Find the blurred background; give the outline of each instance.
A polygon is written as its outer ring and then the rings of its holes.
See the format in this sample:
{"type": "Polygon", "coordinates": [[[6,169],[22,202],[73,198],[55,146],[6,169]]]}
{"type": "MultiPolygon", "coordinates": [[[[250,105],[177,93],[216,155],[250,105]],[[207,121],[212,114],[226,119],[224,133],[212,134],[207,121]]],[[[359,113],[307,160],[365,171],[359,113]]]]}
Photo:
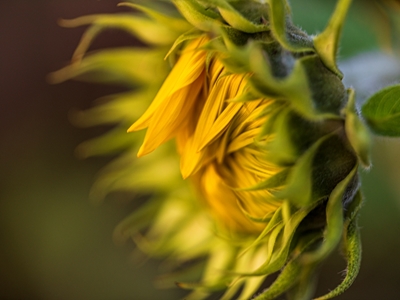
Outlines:
{"type": "MultiPolygon", "coordinates": [[[[111,197],[98,207],[88,201],[88,192],[97,173],[111,158],[80,160],[74,155],[74,148],[81,142],[98,135],[108,128],[81,129],[72,126],[67,116],[71,110],[88,108],[97,97],[121,91],[121,88],[74,82],[69,82],[54,86],[46,83],[46,75],[67,64],[85,28],[68,29],[57,26],[58,18],[72,18],[86,14],[118,12],[124,10],[116,7],[117,0],[0,0],[0,185],[0,299],[179,299],[185,294],[178,290],[156,290],[152,283],[157,274],[157,261],[149,260],[142,264],[132,262],[131,255],[134,245],[117,246],[112,241],[112,230],[135,206],[119,196],[111,197]]],[[[400,140],[375,138],[373,148],[374,167],[368,172],[362,172],[363,188],[366,200],[360,219],[364,251],[361,271],[352,288],[337,299],[398,299],[400,294],[400,260],[396,257],[400,251],[400,140]]],[[[400,82],[400,63],[396,58],[379,52],[377,26],[371,26],[371,19],[364,14],[362,8],[367,1],[359,0],[352,9],[345,27],[341,52],[341,67],[345,74],[346,84],[361,88],[359,95],[365,97],[385,85],[400,82]]],[[[322,31],[335,4],[333,0],[291,0],[295,23],[311,34],[322,31]]],[[[326,292],[339,282],[345,265],[338,254],[332,258],[322,267],[318,295],[326,292]]],[[[92,49],[134,44],[135,40],[123,32],[105,31],[95,42],[92,49]]]]}

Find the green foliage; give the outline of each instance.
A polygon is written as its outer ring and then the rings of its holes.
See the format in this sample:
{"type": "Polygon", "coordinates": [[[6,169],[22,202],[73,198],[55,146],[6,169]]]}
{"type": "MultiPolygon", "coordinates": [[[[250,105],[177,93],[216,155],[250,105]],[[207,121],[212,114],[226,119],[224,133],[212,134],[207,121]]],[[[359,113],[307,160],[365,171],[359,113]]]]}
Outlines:
{"type": "Polygon", "coordinates": [[[376,134],[385,136],[394,137],[400,136],[400,85],[395,85],[383,89],[378,92],[368,99],[362,108],[362,114],[366,121],[369,128],[376,134]]]}

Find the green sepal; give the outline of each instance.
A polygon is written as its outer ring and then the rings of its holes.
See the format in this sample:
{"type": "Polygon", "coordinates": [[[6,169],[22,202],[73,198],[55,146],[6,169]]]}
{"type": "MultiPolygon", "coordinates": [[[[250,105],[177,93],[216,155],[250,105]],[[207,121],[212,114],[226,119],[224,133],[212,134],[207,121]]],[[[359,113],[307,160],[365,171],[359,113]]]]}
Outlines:
{"type": "MultiPolygon", "coordinates": [[[[160,289],[165,289],[176,288],[178,282],[198,280],[199,273],[200,275],[204,267],[204,261],[196,261],[192,263],[188,266],[184,268],[178,266],[174,268],[175,262],[166,261],[168,269],[160,275],[155,278],[153,282],[155,288],[160,289]]],[[[189,294],[185,299],[191,299],[189,294]]]]}
{"type": "Polygon", "coordinates": [[[329,134],[317,140],[297,161],[296,164],[292,167],[290,172],[288,176],[287,183],[286,187],[282,190],[276,193],[275,196],[281,199],[287,199],[294,205],[298,207],[303,207],[312,203],[313,199],[313,179],[312,175],[313,167],[313,163],[315,155],[318,151],[322,143],[332,136],[332,134],[329,134]]]}
{"type": "Polygon", "coordinates": [[[160,208],[160,201],[155,198],[147,202],[137,209],[117,225],[113,233],[113,239],[116,243],[120,244],[124,243],[139,231],[151,224],[153,219],[157,212],[160,208]]]}
{"type": "Polygon", "coordinates": [[[156,90],[152,86],[145,89],[130,91],[103,97],[96,100],[95,106],[89,109],[81,111],[79,110],[70,112],[70,119],[73,124],[80,127],[89,127],[106,124],[124,124],[125,128],[124,131],[126,134],[126,127],[128,126],[138,119],[147,108],[149,102],[153,99],[156,94],[156,90]]]}
{"type": "Polygon", "coordinates": [[[271,300],[275,299],[289,289],[294,285],[295,285],[298,280],[303,267],[297,260],[293,260],[288,263],[281,272],[278,277],[269,288],[268,288],[260,294],[254,297],[253,300],[271,300]]]}
{"type": "MultiPolygon", "coordinates": [[[[269,247],[269,260],[265,262],[257,269],[253,272],[245,273],[237,273],[243,277],[250,276],[270,275],[283,267],[287,261],[289,254],[291,242],[301,221],[314,209],[317,204],[317,202],[305,207],[301,208],[291,215],[290,219],[285,222],[284,221],[276,223],[271,229],[271,232],[263,232],[262,235],[266,234],[263,241],[270,243],[272,247],[269,247]],[[268,242],[264,239],[268,238],[268,242]]],[[[262,238],[258,238],[249,248],[256,244],[262,238]]],[[[287,201],[285,205],[289,205],[287,201]]]]}
{"type": "Polygon", "coordinates": [[[284,278],[279,279],[279,277],[283,277],[287,276],[287,280],[292,279],[292,285],[289,281],[284,284],[278,284],[273,289],[272,287],[275,283],[259,295],[260,299],[275,299],[277,293],[281,294],[286,292],[287,299],[296,300],[306,300],[310,299],[314,290],[315,280],[315,269],[316,265],[308,265],[306,266],[301,263],[299,256],[317,241],[320,237],[319,233],[311,232],[312,233],[302,235],[292,252],[292,259],[283,269],[277,280],[281,280],[282,283],[284,278]],[[285,275],[284,272],[290,273],[289,270],[284,270],[290,265],[295,265],[301,269],[296,270],[296,274],[292,274],[293,277],[288,274],[285,275]]]}
{"type": "Polygon", "coordinates": [[[250,1],[237,1],[228,3],[228,1],[224,0],[209,0],[206,2],[215,5],[218,9],[221,15],[226,22],[235,29],[248,33],[253,33],[265,31],[269,30],[269,27],[267,23],[268,17],[267,5],[261,3],[250,1]]]}
{"type": "Polygon", "coordinates": [[[271,212],[267,214],[262,217],[256,217],[250,214],[246,209],[243,204],[240,200],[237,200],[237,204],[239,208],[246,217],[247,218],[252,221],[258,223],[269,223],[274,214],[274,212],[271,212]]]}
{"type": "MultiPolygon", "coordinates": [[[[286,296],[288,300],[307,300],[311,299],[315,289],[316,281],[316,269],[317,265],[315,264],[306,265],[302,264],[302,267],[296,283],[293,287],[286,292],[286,296]]],[[[321,237],[319,231],[312,231],[308,232],[300,231],[297,236],[298,239],[292,252],[292,256],[296,259],[301,263],[300,255],[316,244],[321,237]]]]}
{"type": "MultiPolygon", "coordinates": [[[[155,190],[159,193],[164,193],[176,188],[177,183],[179,185],[181,177],[178,168],[174,163],[170,155],[166,154],[164,149],[159,153],[160,157],[144,157],[139,160],[132,153],[137,153],[137,147],[126,152],[126,154],[120,156],[107,165],[99,174],[90,192],[90,198],[94,202],[98,202],[102,200],[110,193],[116,191],[128,191],[137,193],[139,191],[143,193],[154,193],[155,190]],[[164,170],[162,173],[158,170],[164,170]]],[[[142,135],[139,135],[136,139],[142,140],[142,135]]]]}
{"type": "Polygon", "coordinates": [[[221,53],[221,60],[224,64],[229,72],[241,74],[246,73],[250,71],[249,60],[250,55],[253,47],[254,47],[256,42],[250,40],[245,46],[239,46],[231,40],[231,36],[232,32],[226,29],[217,29],[221,35],[221,36],[212,40],[208,45],[210,51],[215,51],[221,53]]]}
{"type": "Polygon", "coordinates": [[[282,111],[288,106],[287,102],[275,100],[274,102],[269,105],[264,109],[260,115],[260,117],[267,116],[267,118],[265,122],[262,126],[259,136],[258,136],[256,141],[261,140],[266,136],[273,133],[274,131],[275,123],[279,116],[282,111]]]}
{"type": "Polygon", "coordinates": [[[362,115],[365,119],[369,129],[375,133],[375,134],[392,137],[400,137],[400,85],[395,85],[393,86],[387,87],[379,91],[369,98],[362,107],[362,115]]]}
{"type": "Polygon", "coordinates": [[[357,164],[353,169],[333,190],[329,197],[328,202],[326,208],[326,220],[327,224],[324,233],[324,240],[320,247],[318,247],[315,251],[304,254],[302,258],[303,263],[308,264],[320,262],[328,256],[338,244],[343,233],[344,218],[343,215],[343,206],[342,202],[346,191],[350,183],[353,179],[357,172],[357,164]]]}
{"type": "Polygon", "coordinates": [[[311,92],[305,71],[301,60],[296,61],[290,74],[286,77],[282,79],[274,76],[269,64],[265,60],[263,53],[260,47],[253,47],[249,56],[250,60],[250,69],[255,73],[250,79],[250,84],[259,92],[264,96],[277,98],[282,100],[286,100],[294,109],[307,118],[314,119],[318,118],[313,104],[311,92]]]}
{"type": "MultiPolygon", "coordinates": [[[[228,286],[232,278],[225,270],[233,269],[237,261],[237,248],[233,247],[228,243],[220,241],[222,242],[220,243],[213,244],[209,250],[207,263],[203,272],[201,282],[183,282],[175,283],[180,287],[186,289],[195,289],[200,292],[207,293],[224,289],[228,286]]],[[[197,297],[189,298],[187,299],[201,299],[197,293],[197,297]]]]}
{"type": "Polygon", "coordinates": [[[347,290],[353,283],[359,272],[361,261],[362,252],[361,241],[359,230],[357,223],[357,218],[354,218],[347,226],[344,238],[345,253],[346,257],[347,263],[346,275],[342,282],[333,290],[327,294],[323,296],[317,298],[314,300],[324,300],[331,299],[338,296],[347,290]]]}
{"type": "Polygon", "coordinates": [[[289,7],[286,0],[269,0],[268,2],[270,6],[270,12],[269,16],[271,24],[271,29],[275,37],[284,48],[292,52],[314,52],[312,41],[306,34],[291,24],[290,16],[289,7]]]}
{"type": "Polygon", "coordinates": [[[370,153],[371,141],[369,133],[367,129],[360,119],[357,113],[355,105],[355,95],[354,90],[350,89],[348,90],[349,98],[348,103],[345,109],[346,120],[345,121],[345,127],[346,135],[350,143],[357,155],[361,163],[365,168],[369,168],[371,164],[370,157],[370,153]]]}
{"type": "Polygon", "coordinates": [[[146,14],[158,23],[163,25],[165,27],[176,32],[183,32],[191,29],[190,24],[177,13],[176,9],[172,5],[173,10],[168,8],[166,5],[154,5],[154,1],[143,1],[143,4],[131,3],[123,2],[118,4],[118,6],[127,6],[140,11],[146,14]]]}
{"type": "Polygon", "coordinates": [[[298,59],[301,61],[307,77],[312,96],[312,101],[315,109],[323,118],[340,119],[341,109],[345,106],[348,97],[347,92],[342,82],[339,77],[328,69],[317,55],[310,55],[298,59]]]}
{"type": "Polygon", "coordinates": [[[314,45],[317,52],[323,62],[330,70],[336,74],[341,78],[343,78],[343,75],[337,67],[336,63],[336,59],[339,45],[339,40],[346,15],[352,0],[339,0],[337,4],[336,8],[325,30],[314,38],[314,45]]]}
{"type": "Polygon", "coordinates": [[[172,1],[187,21],[197,28],[203,31],[207,32],[212,30],[216,22],[219,22],[220,16],[212,10],[208,9],[202,5],[196,0],[172,0],[172,1]]]}
{"type": "Polygon", "coordinates": [[[140,83],[144,84],[158,79],[156,76],[163,77],[167,70],[167,66],[163,59],[165,52],[161,49],[154,50],[129,48],[119,48],[117,49],[104,50],[100,52],[91,54],[78,63],[74,63],[62,69],[50,74],[48,79],[52,83],[60,83],[72,79],[89,82],[113,84],[121,84],[130,87],[135,87],[140,83]],[[127,65],[133,66],[127,69],[127,65]],[[155,73],[154,70],[161,70],[155,73]]]}
{"type": "Polygon", "coordinates": [[[296,160],[298,156],[297,148],[293,145],[292,136],[292,128],[288,125],[290,124],[288,120],[291,116],[291,110],[287,110],[279,113],[275,121],[273,132],[274,132],[274,137],[272,141],[267,143],[266,148],[268,154],[268,159],[280,165],[292,165],[296,160]]]}
{"type": "MultiPolygon", "coordinates": [[[[357,158],[350,146],[346,142],[343,128],[339,128],[332,136],[323,143],[314,157],[312,174],[313,180],[313,199],[327,198],[340,181],[342,181],[353,169],[357,163],[357,158]],[[331,180],[325,180],[328,176],[331,180]]],[[[354,189],[358,187],[358,181],[356,176],[349,186],[349,191],[346,192],[346,197],[351,194],[354,189]]],[[[344,201],[348,201],[347,197],[344,201]]]]}
{"type": "Polygon", "coordinates": [[[279,207],[274,213],[272,217],[266,226],[256,239],[251,244],[251,245],[244,249],[240,254],[240,256],[247,252],[247,251],[263,242],[264,242],[266,236],[272,233],[270,232],[279,225],[281,225],[283,219],[282,216],[282,207],[279,207]]]}
{"type": "Polygon", "coordinates": [[[82,158],[86,158],[96,156],[100,156],[119,153],[123,150],[130,148],[134,144],[139,141],[139,137],[132,135],[127,137],[126,130],[126,126],[117,126],[117,127],[98,137],[85,141],[78,146],[75,151],[78,157],[82,158]]]}
{"type": "Polygon", "coordinates": [[[172,46],[166,55],[164,59],[167,59],[175,50],[176,52],[176,48],[184,42],[197,38],[203,35],[204,35],[204,33],[195,29],[191,29],[178,37],[174,42],[172,46]]]}
{"type": "Polygon", "coordinates": [[[345,213],[346,220],[351,221],[355,218],[357,217],[358,213],[361,208],[363,204],[363,197],[360,189],[358,189],[354,197],[345,209],[346,211],[346,215],[345,213]]]}
{"type": "Polygon", "coordinates": [[[289,290],[286,293],[287,300],[307,300],[311,299],[315,290],[316,280],[316,274],[315,270],[316,266],[314,265],[310,265],[306,266],[302,265],[301,271],[298,276],[298,282],[289,290]]]}
{"type": "Polygon", "coordinates": [[[290,169],[286,168],[264,181],[262,181],[257,184],[253,186],[239,189],[237,190],[245,191],[249,191],[266,190],[275,189],[283,186],[286,182],[290,169]]]}
{"type": "Polygon", "coordinates": [[[170,45],[176,39],[179,34],[178,32],[173,32],[162,24],[156,23],[146,17],[138,16],[134,16],[131,14],[122,14],[114,15],[103,14],[101,15],[90,15],[68,20],[60,20],[59,22],[60,26],[69,28],[92,24],[83,34],[81,40],[74,53],[72,60],[74,61],[78,61],[82,59],[85,53],[97,35],[108,28],[117,28],[126,31],[146,43],[154,45],[170,45]]]}

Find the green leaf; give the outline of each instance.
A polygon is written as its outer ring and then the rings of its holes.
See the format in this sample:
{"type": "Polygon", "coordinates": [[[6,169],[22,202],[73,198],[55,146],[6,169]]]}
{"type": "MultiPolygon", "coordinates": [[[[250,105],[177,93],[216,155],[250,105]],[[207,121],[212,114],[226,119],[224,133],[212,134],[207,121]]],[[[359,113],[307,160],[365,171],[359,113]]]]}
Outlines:
{"type": "Polygon", "coordinates": [[[321,34],[317,35],[314,39],[314,46],[325,65],[333,72],[341,78],[344,77],[336,65],[336,60],[339,44],[339,40],[346,15],[352,0],[339,0],[336,7],[335,11],[330,20],[327,27],[321,34]]]}
{"type": "Polygon", "coordinates": [[[349,141],[363,166],[367,168],[371,165],[370,158],[370,147],[371,142],[369,133],[367,129],[358,116],[355,106],[355,94],[353,89],[349,89],[349,98],[348,103],[345,109],[346,116],[345,125],[345,130],[349,141]]]}
{"type": "Polygon", "coordinates": [[[400,137],[400,85],[395,85],[393,86],[387,87],[381,90],[368,99],[362,108],[362,114],[366,121],[368,126],[374,133],[385,136],[394,137],[400,137]]]}

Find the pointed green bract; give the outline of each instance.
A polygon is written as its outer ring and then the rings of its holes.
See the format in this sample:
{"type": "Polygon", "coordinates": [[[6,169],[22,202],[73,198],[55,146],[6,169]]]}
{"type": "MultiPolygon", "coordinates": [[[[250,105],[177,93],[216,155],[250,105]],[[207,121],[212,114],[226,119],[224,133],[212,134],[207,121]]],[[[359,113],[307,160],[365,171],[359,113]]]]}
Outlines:
{"type": "Polygon", "coordinates": [[[299,207],[303,207],[309,205],[313,201],[312,197],[313,185],[312,175],[313,165],[313,161],[314,157],[322,143],[328,139],[332,135],[327,135],[321,138],[315,143],[301,156],[293,167],[292,167],[287,180],[286,187],[282,190],[276,193],[276,197],[283,199],[288,199],[290,202],[299,207]]]}
{"type": "Polygon", "coordinates": [[[291,169],[287,168],[271,177],[267,180],[266,181],[262,181],[256,185],[249,187],[240,189],[238,190],[249,191],[253,191],[267,189],[275,189],[284,186],[286,183],[287,178],[290,171],[290,170],[291,169]]]}
{"type": "Polygon", "coordinates": [[[254,297],[253,300],[272,300],[282,294],[287,290],[291,288],[298,280],[301,272],[302,266],[295,260],[288,263],[284,268],[278,277],[270,287],[257,296],[254,297]]]}
{"type": "Polygon", "coordinates": [[[265,31],[269,30],[268,21],[268,16],[267,9],[266,5],[253,1],[241,1],[229,2],[225,0],[209,0],[208,2],[215,5],[218,9],[225,21],[234,28],[241,31],[248,33],[253,33],[265,31]],[[254,15],[257,16],[257,20],[251,17],[254,15]]]}
{"type": "Polygon", "coordinates": [[[114,230],[113,234],[113,238],[116,243],[120,244],[125,242],[140,230],[144,228],[150,224],[152,219],[158,210],[158,206],[160,205],[159,201],[154,200],[145,204],[136,210],[132,213],[120,223],[118,225],[114,230]]]}
{"type": "Polygon", "coordinates": [[[133,87],[138,85],[138,83],[146,83],[157,79],[158,76],[163,76],[163,70],[166,70],[166,65],[163,59],[164,51],[143,49],[125,48],[106,50],[93,54],[85,59],[80,63],[72,64],[60,70],[50,74],[49,79],[52,83],[59,83],[73,78],[77,80],[91,82],[125,85],[129,87],[133,87]],[[128,69],[126,65],[131,65],[132,67],[128,69]],[[154,74],[155,69],[160,71],[154,74]]]}
{"type": "Polygon", "coordinates": [[[357,114],[355,106],[355,95],[354,90],[350,89],[349,92],[349,101],[346,107],[345,111],[346,115],[345,126],[346,134],[353,148],[357,154],[359,158],[362,165],[367,169],[371,164],[369,155],[371,143],[369,132],[360,119],[357,114]]]}
{"type": "Polygon", "coordinates": [[[296,160],[298,155],[296,147],[293,145],[292,140],[293,128],[290,128],[288,119],[291,117],[291,110],[286,110],[285,112],[281,112],[275,121],[274,127],[273,131],[276,137],[266,146],[270,159],[282,165],[289,165],[293,164],[296,160]]]}
{"type": "Polygon", "coordinates": [[[174,42],[172,46],[166,55],[165,58],[166,60],[175,50],[176,52],[177,47],[183,43],[199,37],[203,35],[204,35],[204,33],[200,31],[191,29],[193,30],[191,30],[179,36],[174,42]]]}
{"type": "Polygon", "coordinates": [[[324,240],[321,246],[316,250],[312,252],[305,254],[302,258],[303,263],[313,263],[318,262],[324,259],[332,252],[339,242],[343,232],[343,225],[344,221],[343,214],[343,207],[342,203],[346,190],[357,171],[357,165],[334,189],[329,197],[328,202],[326,208],[326,228],[324,234],[324,240]]]}
{"type": "Polygon", "coordinates": [[[339,0],[336,7],[335,11],[329,22],[327,27],[321,34],[317,35],[314,39],[314,45],[317,52],[326,66],[339,77],[342,78],[343,76],[339,69],[337,67],[336,62],[337,54],[339,46],[339,40],[346,15],[352,1],[353,0],[339,0]]]}
{"type": "Polygon", "coordinates": [[[163,24],[157,23],[147,17],[139,16],[133,16],[129,14],[121,14],[119,15],[93,15],[81,17],[70,20],[61,20],[60,25],[64,27],[75,27],[92,24],[92,26],[85,33],[82,37],[82,42],[76,49],[74,57],[78,56],[81,59],[94,38],[101,32],[108,28],[117,28],[128,32],[147,43],[157,45],[170,45],[177,38],[177,34],[167,28],[163,24]]]}
{"type": "Polygon", "coordinates": [[[393,85],[395,86],[388,87],[381,90],[369,98],[362,108],[362,114],[365,119],[370,130],[379,135],[394,137],[400,137],[400,85],[393,85]]]}
{"type": "MultiPolygon", "coordinates": [[[[175,11],[172,6],[168,7],[164,5],[159,7],[155,5],[151,6],[152,2],[146,0],[143,4],[131,3],[123,2],[118,4],[118,6],[127,6],[137,10],[141,11],[153,19],[153,20],[167,28],[175,32],[181,32],[186,30],[190,30],[191,28],[190,24],[178,14],[175,11]]],[[[156,37],[160,37],[158,34],[156,37]]]]}
{"type": "Polygon", "coordinates": [[[186,19],[190,23],[194,26],[199,29],[207,32],[212,30],[214,23],[219,19],[219,15],[211,10],[207,9],[203,6],[196,0],[172,0],[181,13],[186,19]]]}
{"type": "Polygon", "coordinates": [[[255,71],[255,76],[251,78],[250,82],[256,90],[258,90],[263,94],[288,100],[290,105],[292,105],[294,109],[306,117],[312,119],[318,117],[312,102],[312,98],[304,68],[300,60],[297,60],[290,75],[282,80],[274,77],[269,65],[265,61],[262,51],[258,48],[253,48],[250,55],[250,68],[255,71]]]}
{"type": "Polygon", "coordinates": [[[269,0],[268,2],[270,6],[270,14],[271,28],[275,37],[280,43],[283,47],[290,51],[295,52],[314,52],[311,39],[305,34],[288,22],[290,22],[289,15],[289,9],[286,0],[269,0]]]}

